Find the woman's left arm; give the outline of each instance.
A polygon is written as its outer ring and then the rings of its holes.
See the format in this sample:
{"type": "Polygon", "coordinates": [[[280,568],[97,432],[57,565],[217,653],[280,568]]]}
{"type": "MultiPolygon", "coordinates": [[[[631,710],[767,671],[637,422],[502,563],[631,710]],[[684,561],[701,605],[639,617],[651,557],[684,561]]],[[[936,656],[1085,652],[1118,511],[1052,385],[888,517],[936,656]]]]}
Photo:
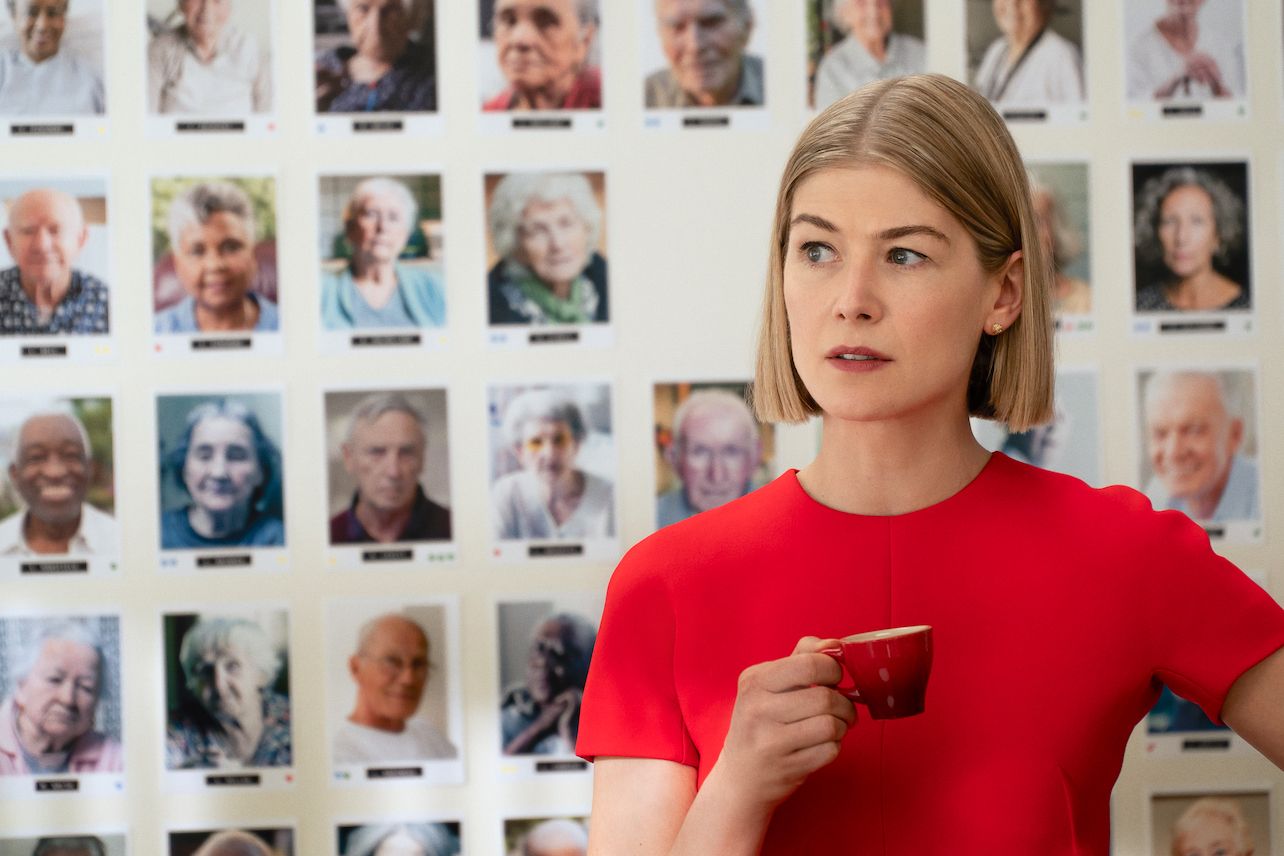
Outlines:
{"type": "Polygon", "coordinates": [[[1281,648],[1241,675],[1232,685],[1223,705],[1222,718],[1234,731],[1257,749],[1277,766],[1284,770],[1284,722],[1279,714],[1284,708],[1284,648],[1281,648]]]}

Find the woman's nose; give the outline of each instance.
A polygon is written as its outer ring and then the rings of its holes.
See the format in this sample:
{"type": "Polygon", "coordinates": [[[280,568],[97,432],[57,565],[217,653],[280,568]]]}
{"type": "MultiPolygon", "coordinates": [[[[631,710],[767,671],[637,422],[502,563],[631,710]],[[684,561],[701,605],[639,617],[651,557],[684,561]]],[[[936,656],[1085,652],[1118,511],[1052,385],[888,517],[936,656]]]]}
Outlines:
{"type": "Polygon", "coordinates": [[[844,273],[844,279],[841,284],[842,289],[835,303],[834,310],[836,316],[847,321],[864,320],[877,320],[883,313],[877,295],[877,286],[871,264],[855,262],[844,273]]]}

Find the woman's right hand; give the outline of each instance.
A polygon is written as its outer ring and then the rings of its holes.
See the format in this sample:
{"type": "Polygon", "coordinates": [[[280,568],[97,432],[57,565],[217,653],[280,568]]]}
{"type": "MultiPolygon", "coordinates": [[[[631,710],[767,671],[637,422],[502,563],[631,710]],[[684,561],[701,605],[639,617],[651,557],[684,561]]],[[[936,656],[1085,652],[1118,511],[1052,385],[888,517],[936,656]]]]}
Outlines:
{"type": "Polygon", "coordinates": [[[788,657],[751,666],[741,673],[736,698],[725,742],[709,779],[720,778],[722,786],[747,803],[771,810],[793,793],[812,772],[832,762],[838,755],[842,739],[856,718],[855,705],[831,688],[842,679],[842,670],[834,660],[820,651],[839,645],[838,640],[803,637],[788,657]]]}

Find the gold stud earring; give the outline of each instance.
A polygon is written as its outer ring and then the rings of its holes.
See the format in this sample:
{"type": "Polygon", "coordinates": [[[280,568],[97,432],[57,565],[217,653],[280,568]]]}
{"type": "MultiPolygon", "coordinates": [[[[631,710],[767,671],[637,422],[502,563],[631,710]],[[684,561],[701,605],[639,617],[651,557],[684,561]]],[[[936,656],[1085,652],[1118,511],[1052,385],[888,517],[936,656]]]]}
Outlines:
{"type": "Polygon", "coordinates": [[[1002,333],[1005,329],[1002,324],[996,322],[992,325],[991,330],[993,334],[997,336],[1002,333]]]}

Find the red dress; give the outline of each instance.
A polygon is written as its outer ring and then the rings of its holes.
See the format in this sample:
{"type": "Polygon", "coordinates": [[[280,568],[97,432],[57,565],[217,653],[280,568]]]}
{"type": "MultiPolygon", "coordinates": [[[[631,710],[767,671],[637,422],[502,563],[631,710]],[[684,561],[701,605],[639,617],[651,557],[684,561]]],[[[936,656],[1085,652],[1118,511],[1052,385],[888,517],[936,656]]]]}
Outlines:
{"type": "Polygon", "coordinates": [[[792,471],[744,498],[662,530],[632,548],[612,577],[584,700],[577,751],[583,756],[657,757],[696,767],[702,784],[724,743],[739,673],[751,664],[788,655],[801,636],[839,637],[872,629],[922,623],[934,626],[934,662],[924,715],[878,723],[862,711],[834,763],[816,772],[774,813],[763,854],[1038,854],[1108,854],[1110,796],[1129,736],[1166,683],[1217,719],[1226,693],[1237,677],[1284,644],[1284,613],[1265,591],[1211,550],[1205,533],[1179,512],[1153,512],[1145,498],[1129,488],[1093,489],[1076,479],[1036,469],[996,453],[974,481],[948,500],[909,514],[877,518],[838,512],[809,498],[792,471]]]}

